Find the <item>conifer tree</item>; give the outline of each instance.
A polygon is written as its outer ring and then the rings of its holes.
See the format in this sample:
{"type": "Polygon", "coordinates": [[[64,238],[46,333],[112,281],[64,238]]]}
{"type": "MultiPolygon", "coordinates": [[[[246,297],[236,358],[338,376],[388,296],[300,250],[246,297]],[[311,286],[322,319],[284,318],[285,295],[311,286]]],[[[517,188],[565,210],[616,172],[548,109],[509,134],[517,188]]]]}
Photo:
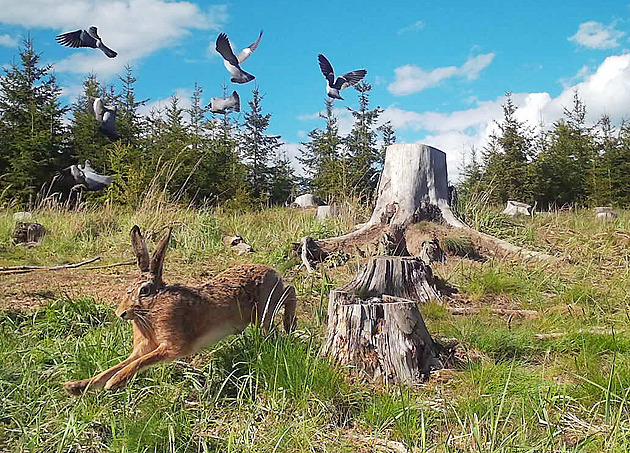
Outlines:
{"type": "Polygon", "coordinates": [[[504,116],[502,122],[496,122],[498,130],[491,135],[489,143],[484,151],[484,169],[483,176],[484,182],[488,187],[493,186],[494,200],[504,203],[509,199],[528,202],[532,201],[533,185],[529,165],[532,152],[533,135],[531,129],[516,118],[517,107],[512,100],[511,93],[506,93],[506,103],[502,105],[504,116]]]}
{"type": "Polygon", "coordinates": [[[125,67],[125,76],[118,79],[122,82],[122,89],[120,94],[117,98],[117,102],[118,108],[116,120],[116,128],[121,140],[128,144],[137,145],[143,129],[142,118],[138,111],[139,107],[146,105],[148,99],[138,101],[136,98],[135,87],[137,80],[133,75],[133,69],[128,63],[125,67]]]}
{"type": "Polygon", "coordinates": [[[339,133],[338,121],[333,112],[333,99],[325,99],[325,113],[320,113],[319,117],[325,121],[324,129],[316,128],[308,133],[309,141],[302,143],[301,155],[298,159],[303,165],[308,178],[308,186],[312,192],[322,198],[341,199],[346,193],[346,178],[344,162],[341,155],[341,150],[342,139],[339,133]]]}
{"type": "Polygon", "coordinates": [[[75,103],[71,106],[72,116],[70,126],[70,138],[71,156],[74,163],[80,162],[81,163],[87,159],[91,161],[92,166],[97,170],[104,171],[107,166],[109,160],[106,147],[111,141],[98,131],[99,125],[94,116],[89,112],[88,101],[88,97],[100,97],[104,95],[100,85],[94,74],[90,74],[83,82],[83,91],[78,97],[75,103]]]}
{"type": "Polygon", "coordinates": [[[551,205],[562,206],[566,204],[587,201],[593,190],[595,170],[595,159],[592,129],[585,126],[586,108],[575,91],[573,109],[565,109],[565,117],[555,123],[553,128],[548,135],[548,142],[544,151],[539,154],[536,165],[536,173],[538,180],[539,202],[544,206],[551,205]]]}
{"type": "Polygon", "coordinates": [[[270,162],[276,151],[281,145],[280,137],[266,134],[272,114],[262,114],[262,97],[257,87],[253,92],[253,99],[248,103],[250,110],[245,113],[245,119],[242,131],[240,135],[240,150],[248,169],[248,180],[253,198],[265,203],[270,195],[270,185],[272,172],[270,162]]]}
{"type": "Polygon", "coordinates": [[[32,39],[28,38],[23,41],[22,47],[19,52],[19,63],[12,63],[0,80],[0,145],[2,149],[0,160],[0,193],[11,196],[18,201],[24,202],[32,198],[44,183],[49,183],[54,173],[64,166],[63,154],[68,136],[61,120],[68,108],[61,106],[59,99],[62,90],[57,84],[50,65],[40,66],[40,56],[35,50],[32,39]]]}
{"type": "Polygon", "coordinates": [[[369,109],[369,94],[372,88],[370,84],[362,82],[354,86],[359,94],[359,110],[350,110],[355,120],[351,131],[348,136],[344,138],[345,156],[349,163],[348,174],[348,184],[352,193],[364,201],[370,200],[377,183],[377,165],[381,160],[382,153],[377,144],[377,134],[374,129],[382,110],[378,105],[375,109],[369,109]]]}

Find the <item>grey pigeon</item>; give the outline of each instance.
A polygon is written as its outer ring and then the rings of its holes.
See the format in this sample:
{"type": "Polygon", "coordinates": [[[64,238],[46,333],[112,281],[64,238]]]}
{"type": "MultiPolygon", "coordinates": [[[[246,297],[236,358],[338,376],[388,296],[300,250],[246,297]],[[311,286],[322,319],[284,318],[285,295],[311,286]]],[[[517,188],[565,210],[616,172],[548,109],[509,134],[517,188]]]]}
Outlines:
{"type": "Polygon", "coordinates": [[[105,176],[97,174],[93,169],[89,160],[86,160],[84,165],[72,165],[62,170],[61,173],[69,176],[73,179],[74,185],[73,189],[79,186],[92,191],[100,190],[106,188],[111,184],[113,177],[111,176],[105,176]]]}
{"type": "Polygon", "coordinates": [[[246,72],[241,69],[240,64],[244,62],[257,48],[262,38],[263,33],[262,29],[257,40],[249,46],[244,49],[236,56],[232,49],[228,38],[225,33],[220,33],[216,41],[216,51],[223,57],[225,66],[232,75],[231,80],[232,82],[241,84],[249,82],[256,77],[246,72]]]}
{"type": "Polygon", "coordinates": [[[117,107],[105,105],[103,101],[100,97],[94,97],[88,96],[88,108],[99,124],[99,131],[108,137],[113,140],[117,140],[119,137],[116,130],[115,119],[116,117],[117,107]]]}
{"type": "Polygon", "coordinates": [[[212,113],[224,114],[228,111],[240,112],[240,99],[238,94],[235,90],[231,95],[227,97],[215,97],[211,99],[210,108],[212,113]]]}
{"type": "Polygon", "coordinates": [[[340,94],[340,91],[361,81],[368,72],[364,69],[360,69],[346,73],[339,77],[335,80],[334,75],[334,71],[328,59],[323,54],[319,54],[318,59],[321,70],[327,81],[326,91],[328,96],[335,99],[343,99],[340,94]]]}
{"type": "Polygon", "coordinates": [[[112,58],[116,57],[117,53],[103,44],[103,43],[97,32],[97,27],[93,26],[86,31],[81,29],[71,32],[64,33],[57,36],[56,39],[62,45],[74,48],[84,47],[97,48],[104,52],[107,57],[112,58]]]}

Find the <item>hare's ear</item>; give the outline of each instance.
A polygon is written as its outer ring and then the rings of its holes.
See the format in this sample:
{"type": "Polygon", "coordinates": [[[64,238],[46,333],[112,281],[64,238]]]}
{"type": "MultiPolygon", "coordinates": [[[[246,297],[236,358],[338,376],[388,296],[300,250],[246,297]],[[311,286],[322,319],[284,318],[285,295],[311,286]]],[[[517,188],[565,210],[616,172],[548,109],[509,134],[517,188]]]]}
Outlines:
{"type": "Polygon", "coordinates": [[[170,239],[171,235],[172,228],[168,228],[168,230],[157,246],[154,252],[151,260],[150,271],[156,281],[161,281],[164,260],[167,246],[170,239]]]}
{"type": "Polygon", "coordinates": [[[144,239],[140,232],[140,228],[136,225],[134,225],[131,230],[131,241],[134,251],[139,269],[143,272],[149,272],[150,268],[150,258],[145,240],[144,239]]]}

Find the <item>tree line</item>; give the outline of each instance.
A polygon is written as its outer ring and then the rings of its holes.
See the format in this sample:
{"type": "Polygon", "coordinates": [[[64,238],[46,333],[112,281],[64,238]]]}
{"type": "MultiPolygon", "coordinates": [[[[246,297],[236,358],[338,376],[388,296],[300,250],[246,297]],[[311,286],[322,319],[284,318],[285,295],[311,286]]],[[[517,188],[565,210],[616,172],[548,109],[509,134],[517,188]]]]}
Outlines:
{"type": "Polygon", "coordinates": [[[200,205],[228,203],[236,207],[249,207],[274,204],[284,204],[301,191],[313,191],[325,198],[332,199],[355,195],[368,200],[376,185],[379,166],[382,162],[384,149],[376,134],[383,134],[386,145],[396,140],[390,124],[376,128],[376,120],[383,110],[369,107],[370,85],[364,84],[358,87],[360,109],[352,112],[355,122],[351,132],[345,137],[340,136],[331,101],[326,103],[325,128],[310,131],[308,141],[301,145],[306,176],[297,176],[282,148],[282,137],[268,133],[272,115],[263,110],[264,95],[256,87],[240,122],[226,114],[212,115],[202,103],[202,87],[196,84],[187,109],[182,107],[182,99],[173,95],[163,109],[154,108],[147,114],[140,113],[149,101],[136,96],[137,81],[128,65],[123,75],[118,77],[118,86],[101,84],[93,74],[84,80],[81,92],[72,104],[67,106],[61,103],[62,90],[58,84],[51,65],[43,65],[31,39],[25,39],[19,51],[19,57],[5,69],[0,84],[0,204],[27,205],[47,196],[68,197],[68,190],[58,178],[59,172],[70,165],[88,160],[98,173],[115,176],[112,186],[102,193],[85,194],[92,198],[106,198],[115,203],[138,207],[149,193],[166,195],[172,200],[200,205]],[[101,97],[107,105],[117,106],[116,127],[120,139],[113,141],[99,132],[97,120],[88,111],[88,97],[101,97]]]}
{"type": "Polygon", "coordinates": [[[618,126],[613,125],[609,116],[604,115],[594,124],[589,125],[586,121],[587,107],[575,90],[572,105],[565,108],[563,117],[553,123],[549,129],[539,128],[535,130],[517,118],[517,108],[508,92],[503,106],[503,118],[496,122],[496,129],[481,152],[473,148],[467,163],[461,168],[462,178],[458,187],[465,197],[483,192],[490,195],[490,201],[503,204],[508,200],[523,201],[547,210],[577,205],[603,206],[608,205],[623,207],[630,206],[630,124],[624,121],[618,126]]]}

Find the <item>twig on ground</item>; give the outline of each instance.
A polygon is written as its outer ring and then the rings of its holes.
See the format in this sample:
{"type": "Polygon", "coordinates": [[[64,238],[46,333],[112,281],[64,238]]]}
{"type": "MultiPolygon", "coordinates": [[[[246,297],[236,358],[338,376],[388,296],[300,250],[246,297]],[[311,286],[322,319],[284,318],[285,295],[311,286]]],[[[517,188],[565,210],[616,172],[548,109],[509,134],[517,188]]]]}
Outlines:
{"type": "Polygon", "coordinates": [[[101,257],[96,257],[94,258],[77,263],[68,264],[50,267],[42,266],[17,266],[6,268],[0,268],[0,275],[17,274],[26,273],[36,271],[50,271],[64,269],[70,269],[79,267],[97,261],[101,259],[101,257]]]}
{"type": "Polygon", "coordinates": [[[487,311],[493,314],[516,316],[520,316],[531,319],[539,316],[538,312],[534,310],[508,309],[494,308],[472,307],[448,307],[447,309],[451,314],[456,315],[466,315],[477,314],[484,311],[487,311]]]}

